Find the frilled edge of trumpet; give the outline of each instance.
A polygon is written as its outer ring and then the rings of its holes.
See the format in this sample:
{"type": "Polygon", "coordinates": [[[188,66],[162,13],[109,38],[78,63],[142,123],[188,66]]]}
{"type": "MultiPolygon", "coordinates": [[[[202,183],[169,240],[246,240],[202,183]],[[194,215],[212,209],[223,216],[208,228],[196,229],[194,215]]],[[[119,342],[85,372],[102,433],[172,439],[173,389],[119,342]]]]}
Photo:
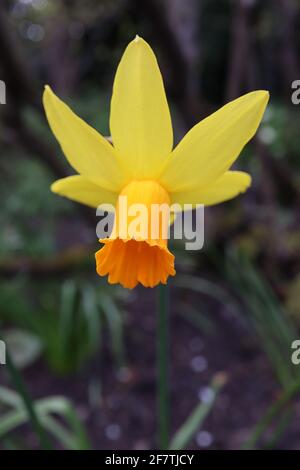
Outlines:
{"type": "Polygon", "coordinates": [[[166,284],[168,277],[176,274],[174,267],[174,256],[168,249],[166,244],[132,239],[122,239],[118,238],[114,239],[107,238],[99,241],[105,245],[95,254],[97,273],[102,276],[108,275],[108,282],[112,284],[120,283],[124,287],[132,289],[139,283],[146,287],[153,287],[160,283],[166,284]]]}

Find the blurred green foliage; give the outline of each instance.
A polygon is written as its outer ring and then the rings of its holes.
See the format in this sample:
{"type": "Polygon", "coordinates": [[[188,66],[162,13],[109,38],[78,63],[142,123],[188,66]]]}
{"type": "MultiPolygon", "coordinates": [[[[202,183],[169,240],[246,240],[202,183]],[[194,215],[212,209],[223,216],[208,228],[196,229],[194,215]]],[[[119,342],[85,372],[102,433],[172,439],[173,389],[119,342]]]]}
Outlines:
{"type": "Polygon", "coordinates": [[[0,287],[0,295],[1,303],[6,306],[1,315],[1,324],[12,324],[34,334],[41,342],[45,356],[52,369],[60,373],[74,372],[84,364],[87,359],[101,347],[101,339],[104,328],[108,329],[111,347],[118,366],[123,365],[125,360],[124,351],[122,326],[124,314],[120,306],[122,299],[122,293],[117,289],[109,289],[102,283],[101,287],[86,280],[65,280],[62,284],[57,281],[38,282],[34,283],[23,277],[13,282],[2,283],[0,287]]]}

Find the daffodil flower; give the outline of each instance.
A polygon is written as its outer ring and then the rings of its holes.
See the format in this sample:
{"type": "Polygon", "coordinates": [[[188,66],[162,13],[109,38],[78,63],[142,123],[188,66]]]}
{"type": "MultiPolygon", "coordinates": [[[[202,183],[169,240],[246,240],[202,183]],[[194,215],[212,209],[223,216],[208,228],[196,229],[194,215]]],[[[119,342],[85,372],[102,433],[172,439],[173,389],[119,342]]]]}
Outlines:
{"type": "MultiPolygon", "coordinates": [[[[149,207],[153,204],[194,204],[213,205],[232,198],[245,191],[251,183],[251,175],[240,171],[229,171],[232,165],[247,142],[253,137],[261,120],[269,98],[268,92],[262,90],[249,93],[229,103],[193,127],[173,150],[172,124],[162,78],[154,53],[148,44],[138,36],[127,47],[118,67],[114,83],[111,103],[110,124],[112,144],[100,134],[81,119],[46,86],[43,98],[46,115],[52,130],[70,164],[79,174],[58,180],[51,187],[53,192],[78,202],[94,207],[104,203],[115,204],[117,213],[119,195],[127,196],[129,203],[142,203],[149,207]]],[[[174,257],[167,247],[167,241],[162,235],[157,239],[137,239],[127,234],[123,238],[113,235],[100,241],[105,244],[96,254],[97,271],[100,276],[107,275],[109,283],[119,283],[128,288],[133,288],[139,283],[147,287],[152,287],[160,283],[166,283],[169,276],[175,275],[174,257]]],[[[119,223],[116,216],[115,224],[119,223]]]]}

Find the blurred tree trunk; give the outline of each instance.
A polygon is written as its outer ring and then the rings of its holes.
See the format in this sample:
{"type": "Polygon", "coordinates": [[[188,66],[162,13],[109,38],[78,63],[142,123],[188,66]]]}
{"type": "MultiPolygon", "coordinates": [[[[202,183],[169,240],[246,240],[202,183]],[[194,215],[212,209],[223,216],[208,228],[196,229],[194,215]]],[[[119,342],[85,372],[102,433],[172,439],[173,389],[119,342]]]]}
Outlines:
{"type": "Polygon", "coordinates": [[[185,80],[183,94],[184,107],[186,108],[185,115],[186,113],[189,127],[200,120],[201,111],[200,68],[200,38],[199,29],[201,9],[201,3],[197,0],[186,0],[183,2],[180,0],[164,0],[166,18],[174,37],[176,37],[178,46],[185,63],[185,80]]]}
{"type": "Polygon", "coordinates": [[[57,93],[64,95],[68,94],[75,88],[78,75],[78,65],[71,48],[71,40],[69,32],[69,22],[63,13],[58,21],[55,17],[55,23],[49,29],[51,33],[46,49],[46,53],[47,59],[46,63],[48,68],[47,75],[50,79],[50,83],[57,93]]]}
{"type": "Polygon", "coordinates": [[[167,65],[165,77],[183,119],[181,134],[201,119],[206,113],[205,105],[202,98],[200,88],[199,70],[200,58],[199,38],[197,32],[199,29],[199,22],[201,7],[201,2],[196,0],[188,0],[184,1],[176,0],[142,0],[133,0],[132,5],[136,14],[142,17],[146,16],[153,28],[154,34],[154,40],[157,36],[163,60],[167,65]]]}
{"type": "Polygon", "coordinates": [[[245,88],[247,88],[247,77],[249,53],[249,39],[248,16],[249,8],[253,2],[247,2],[244,0],[235,0],[232,24],[232,33],[230,53],[229,58],[228,75],[226,89],[226,101],[230,101],[238,97],[245,88]]]}
{"type": "Polygon", "coordinates": [[[280,68],[284,82],[284,93],[290,101],[291,91],[291,85],[293,81],[300,78],[300,71],[299,60],[296,49],[296,21],[300,14],[300,8],[299,1],[289,0],[277,0],[278,17],[281,19],[278,23],[279,31],[279,39],[280,43],[279,48],[279,56],[280,68]]]}

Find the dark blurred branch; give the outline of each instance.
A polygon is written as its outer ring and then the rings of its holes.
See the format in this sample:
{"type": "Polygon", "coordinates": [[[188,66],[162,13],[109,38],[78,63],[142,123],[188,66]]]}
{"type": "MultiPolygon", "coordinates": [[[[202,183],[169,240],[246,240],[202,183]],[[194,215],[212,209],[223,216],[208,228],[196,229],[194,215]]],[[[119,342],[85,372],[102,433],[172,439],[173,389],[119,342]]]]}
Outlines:
{"type": "MultiPolygon", "coordinates": [[[[28,156],[36,158],[48,167],[55,178],[61,178],[68,175],[63,164],[61,163],[52,147],[49,145],[35,133],[29,127],[21,116],[21,109],[16,105],[11,104],[5,107],[5,111],[2,116],[2,120],[7,129],[11,140],[20,148],[21,152],[28,153],[28,156]]],[[[83,217],[90,223],[95,223],[95,218],[90,208],[80,205],[78,205],[78,210],[83,217]]]]}
{"type": "Polygon", "coordinates": [[[56,154],[48,144],[41,139],[32,131],[21,116],[21,109],[15,102],[10,102],[3,113],[2,118],[4,124],[9,130],[10,139],[13,139],[15,144],[32,157],[36,158],[37,157],[44,162],[56,178],[67,176],[67,174],[63,165],[57,158],[56,154]]]}
{"type": "Polygon", "coordinates": [[[90,261],[91,255],[95,250],[95,246],[79,246],[67,249],[63,252],[41,260],[35,260],[31,258],[22,256],[14,259],[2,260],[0,262],[0,276],[11,277],[20,274],[25,274],[31,276],[29,277],[37,278],[54,275],[55,276],[73,272],[75,268],[80,268],[82,269],[85,262],[90,261]]]}
{"type": "MultiPolygon", "coordinates": [[[[57,157],[55,152],[50,145],[49,145],[28,127],[21,114],[21,110],[19,106],[11,104],[5,107],[5,111],[2,116],[2,120],[7,129],[11,139],[20,148],[21,152],[28,153],[28,156],[35,158],[47,166],[56,179],[62,178],[68,175],[63,164],[57,157]]],[[[90,223],[95,223],[95,217],[91,209],[82,205],[78,205],[78,212],[90,223]]]]}

